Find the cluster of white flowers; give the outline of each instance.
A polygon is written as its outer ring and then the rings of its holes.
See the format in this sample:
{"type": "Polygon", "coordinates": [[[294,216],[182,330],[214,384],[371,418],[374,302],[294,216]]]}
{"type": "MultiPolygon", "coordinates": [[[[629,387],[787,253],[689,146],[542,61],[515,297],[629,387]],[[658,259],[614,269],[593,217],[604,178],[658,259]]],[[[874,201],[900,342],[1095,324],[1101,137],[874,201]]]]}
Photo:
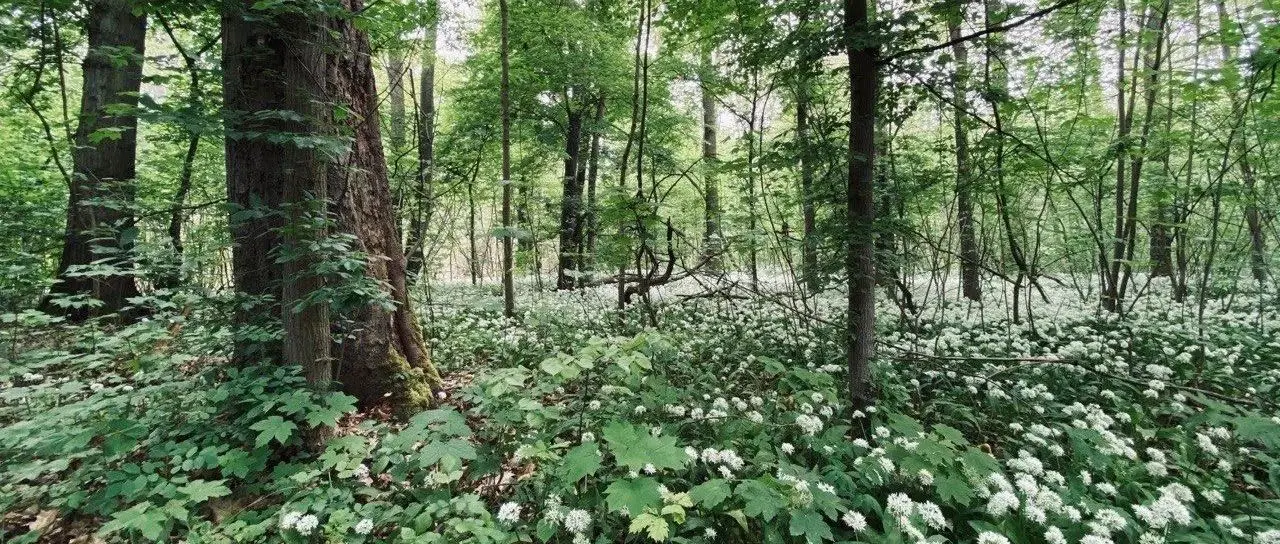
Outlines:
{"type": "Polygon", "coordinates": [[[1010,540],[1006,537],[997,533],[989,531],[984,531],[979,534],[977,542],[979,544],[1011,544],[1010,540]]]}
{"type": "Polygon", "coordinates": [[[738,455],[734,450],[730,449],[719,450],[714,448],[706,448],[701,451],[700,455],[691,455],[691,457],[699,458],[705,463],[709,465],[720,465],[716,468],[725,479],[734,479],[736,471],[741,470],[745,465],[745,460],[738,455]]]}
{"type": "Polygon", "coordinates": [[[367,486],[373,484],[373,479],[371,476],[369,467],[365,464],[362,463],[354,469],[352,477],[360,483],[367,486]]]}
{"type": "Polygon", "coordinates": [[[297,511],[288,511],[282,515],[279,525],[281,530],[293,530],[304,536],[309,535],[319,526],[319,520],[315,515],[307,514],[297,511]]]}
{"type": "Polygon", "coordinates": [[[518,523],[522,512],[522,506],[514,502],[505,502],[500,507],[497,516],[499,522],[510,525],[518,523]]]}
{"type": "Polygon", "coordinates": [[[1162,530],[1171,524],[1185,526],[1191,524],[1191,513],[1185,503],[1193,500],[1192,492],[1186,486],[1176,483],[1172,483],[1161,488],[1159,496],[1154,502],[1144,505],[1135,505],[1133,509],[1136,516],[1144,523],[1152,529],[1162,530]]]}
{"type": "Polygon", "coordinates": [[[796,418],[795,422],[804,434],[811,436],[815,435],[823,429],[823,421],[817,416],[809,414],[799,414],[796,418]]]}
{"type": "Polygon", "coordinates": [[[575,535],[585,533],[590,526],[592,519],[590,515],[586,510],[580,509],[574,509],[567,512],[564,517],[563,522],[564,528],[575,535]]]}
{"type": "Polygon", "coordinates": [[[374,522],[368,518],[364,518],[354,526],[353,531],[360,535],[367,535],[371,533],[374,527],[374,522]]]}
{"type": "Polygon", "coordinates": [[[867,521],[864,515],[856,511],[851,510],[844,513],[841,517],[841,521],[848,527],[855,532],[861,532],[867,528],[867,521]]]}

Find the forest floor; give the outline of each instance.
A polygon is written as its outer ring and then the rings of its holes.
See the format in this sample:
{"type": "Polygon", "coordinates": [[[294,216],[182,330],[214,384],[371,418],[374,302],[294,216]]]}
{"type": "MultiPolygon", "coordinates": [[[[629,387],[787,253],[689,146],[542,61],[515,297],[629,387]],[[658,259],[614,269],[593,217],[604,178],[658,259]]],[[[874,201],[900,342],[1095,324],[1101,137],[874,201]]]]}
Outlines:
{"type": "Polygon", "coordinates": [[[843,296],[791,299],[779,283],[756,293],[686,281],[655,293],[654,302],[617,313],[610,287],[560,294],[521,289],[519,321],[504,320],[498,287],[434,286],[422,307],[429,342],[446,383],[438,406],[399,423],[355,411],[350,396],[307,390],[296,368],[228,369],[225,303],[193,297],[130,327],[67,324],[35,312],[4,315],[0,337],[0,542],[178,541],[197,542],[926,542],[1035,543],[1280,542],[1280,315],[1273,302],[1236,294],[1208,299],[1201,318],[1197,303],[1174,303],[1157,280],[1122,318],[1096,312],[1096,302],[1065,286],[1049,285],[1013,323],[1010,293],[991,286],[983,305],[939,300],[940,285],[913,285],[917,315],[882,301],[874,378],[880,401],[863,414],[844,406],[843,296]],[[326,424],[338,428],[310,453],[306,446],[326,424]]]}

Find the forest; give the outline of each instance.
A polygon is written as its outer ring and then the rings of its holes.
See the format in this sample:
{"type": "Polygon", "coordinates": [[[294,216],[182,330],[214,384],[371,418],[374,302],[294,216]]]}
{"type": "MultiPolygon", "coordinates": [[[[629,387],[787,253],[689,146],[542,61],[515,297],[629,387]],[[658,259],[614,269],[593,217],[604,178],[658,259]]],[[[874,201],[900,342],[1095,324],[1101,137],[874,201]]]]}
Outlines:
{"type": "Polygon", "coordinates": [[[1280,269],[1280,1],[1255,0],[5,0],[0,18],[0,543],[331,543],[1280,544],[1280,269]]]}

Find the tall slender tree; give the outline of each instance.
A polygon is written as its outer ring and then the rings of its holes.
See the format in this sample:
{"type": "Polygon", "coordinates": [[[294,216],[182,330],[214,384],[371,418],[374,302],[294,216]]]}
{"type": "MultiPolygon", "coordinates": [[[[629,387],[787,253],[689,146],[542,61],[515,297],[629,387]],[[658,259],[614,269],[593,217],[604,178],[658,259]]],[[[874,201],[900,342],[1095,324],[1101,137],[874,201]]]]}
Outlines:
{"type": "MultiPolygon", "coordinates": [[[[843,21],[844,43],[846,49],[850,108],[845,211],[849,229],[845,259],[848,293],[846,313],[846,358],[850,399],[855,408],[864,408],[873,402],[870,368],[875,342],[875,251],[874,232],[875,210],[874,185],[876,107],[879,82],[877,59],[879,50],[870,23],[868,0],[844,0],[843,21]]],[[[865,419],[855,419],[854,426],[865,426],[865,419]]]]}
{"type": "Polygon", "coordinates": [[[979,251],[977,240],[974,212],[972,167],[970,163],[968,133],[966,122],[968,114],[967,101],[969,70],[967,45],[961,38],[961,26],[966,10],[966,2],[959,2],[956,14],[948,18],[948,32],[955,66],[952,80],[953,100],[953,127],[955,148],[956,180],[955,191],[957,207],[957,226],[960,242],[960,256],[962,295],[973,302],[981,299],[979,251]]]}

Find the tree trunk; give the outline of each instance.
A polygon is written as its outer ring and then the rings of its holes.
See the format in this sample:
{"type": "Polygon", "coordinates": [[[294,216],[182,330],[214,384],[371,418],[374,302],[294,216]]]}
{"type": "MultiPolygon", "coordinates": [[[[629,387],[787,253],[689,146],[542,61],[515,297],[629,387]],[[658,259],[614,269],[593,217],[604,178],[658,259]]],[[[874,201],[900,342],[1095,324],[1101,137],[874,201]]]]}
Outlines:
{"type": "Polygon", "coordinates": [[[388,95],[389,119],[389,144],[393,153],[403,149],[405,143],[406,129],[406,115],[405,94],[403,84],[406,68],[404,51],[397,49],[393,49],[388,53],[387,74],[389,84],[388,95]]]}
{"type": "Polygon", "coordinates": [[[709,256],[720,252],[720,206],[719,187],[716,172],[718,167],[717,144],[717,116],[715,98],[712,93],[710,80],[714,69],[710,46],[704,46],[701,54],[700,75],[701,104],[702,108],[702,137],[701,148],[704,171],[704,225],[703,248],[704,253],[709,256]]]}
{"type": "MultiPolygon", "coordinates": [[[[1129,199],[1126,209],[1124,274],[1119,287],[1117,302],[1123,301],[1133,270],[1132,263],[1136,246],[1137,221],[1141,179],[1151,131],[1155,120],[1154,109],[1158,93],[1158,76],[1163,60],[1164,31],[1171,3],[1167,0],[1152,8],[1158,11],[1147,14],[1144,25],[1144,37],[1151,39],[1145,50],[1145,64],[1143,72],[1145,74],[1143,119],[1136,151],[1132,156],[1129,173],[1130,173],[1129,199]]],[[[1135,69],[1139,68],[1135,62],[1135,69]]]]}
{"type": "MultiPolygon", "coordinates": [[[[282,186],[299,172],[293,161],[281,161],[299,148],[288,143],[276,143],[254,134],[295,133],[301,128],[292,122],[253,118],[256,112],[309,107],[332,113],[340,103],[347,113],[337,120],[341,132],[351,136],[350,147],[325,156],[324,186],[338,230],[353,237],[355,250],[366,257],[364,275],[383,288],[383,299],[366,301],[342,315],[334,376],[364,409],[386,404],[398,413],[430,403],[433,388],[439,383],[408,298],[404,255],[396,228],[386,164],[381,142],[368,37],[346,17],[331,18],[323,36],[334,43],[322,48],[324,70],[308,70],[297,77],[323,89],[324,103],[295,96],[305,85],[285,77],[302,50],[288,39],[288,30],[305,26],[279,15],[253,9],[253,1],[245,0],[241,11],[224,15],[224,98],[231,113],[227,141],[228,190],[231,203],[247,209],[259,205],[278,211],[287,202],[282,186]]],[[[233,269],[237,290],[252,295],[280,296],[287,279],[273,252],[282,244],[278,214],[238,214],[233,219],[233,269]]],[[[280,344],[241,342],[237,346],[237,360],[281,358],[280,344]]],[[[262,310],[243,306],[237,322],[243,325],[262,310]]],[[[344,8],[352,12],[361,10],[360,0],[344,0],[344,8]]],[[[324,137],[310,129],[305,134],[324,137]]]]}
{"type": "Polygon", "coordinates": [[[422,275],[424,267],[424,253],[427,234],[434,213],[435,199],[434,177],[435,99],[435,74],[437,29],[439,22],[438,3],[434,0],[427,0],[426,26],[423,47],[419,97],[419,113],[417,121],[417,142],[418,164],[416,175],[416,186],[413,192],[413,208],[406,245],[407,249],[406,271],[410,282],[415,281],[422,275]]]}
{"type": "MultiPolygon", "coordinates": [[[[873,394],[871,386],[870,363],[874,353],[875,330],[874,183],[876,100],[878,83],[876,47],[872,38],[867,0],[844,0],[844,26],[850,95],[850,108],[846,213],[850,229],[845,262],[848,283],[846,356],[850,397],[853,409],[861,409],[873,404],[873,394]]],[[[866,432],[866,418],[853,420],[854,427],[866,432]]]]}
{"type": "Polygon", "coordinates": [[[273,360],[302,366],[309,382],[325,387],[332,377],[327,303],[303,303],[324,282],[322,277],[311,273],[316,257],[301,248],[324,234],[323,221],[315,221],[316,212],[323,212],[327,188],[327,164],[332,160],[313,147],[297,145],[288,140],[271,140],[270,135],[291,134],[326,135],[329,113],[323,104],[327,91],[327,60],[323,50],[327,27],[326,18],[294,13],[285,14],[255,10],[247,0],[223,15],[224,62],[224,98],[229,115],[226,155],[229,200],[235,208],[229,221],[233,238],[233,276],[237,291],[254,298],[255,305],[241,304],[235,320],[241,331],[254,332],[249,326],[272,328],[277,317],[284,328],[284,341],[247,341],[237,334],[236,360],[243,364],[273,360]],[[265,112],[290,111],[297,117],[258,115],[265,112]]]}
{"type": "Polygon", "coordinates": [[[949,22],[949,38],[954,42],[952,48],[955,65],[955,73],[952,80],[954,100],[953,106],[956,174],[957,225],[960,241],[961,282],[963,296],[972,301],[979,301],[981,296],[979,252],[975,230],[971,169],[969,161],[968,136],[964,121],[967,114],[967,85],[969,68],[967,58],[967,48],[960,38],[960,20],[963,16],[964,7],[961,3],[960,14],[949,22]]]}
{"type": "MultiPolygon", "coordinates": [[[[1240,138],[1236,141],[1235,153],[1238,157],[1237,163],[1244,189],[1244,214],[1250,241],[1250,261],[1252,275],[1259,286],[1265,286],[1268,274],[1266,259],[1266,240],[1258,204],[1258,192],[1256,188],[1256,177],[1249,153],[1248,134],[1242,125],[1240,138]]],[[[1238,70],[1233,66],[1239,61],[1229,39],[1224,37],[1220,42],[1224,70],[1238,70]]],[[[1239,116],[1243,125],[1247,117],[1243,108],[1249,107],[1241,101],[1236,90],[1228,91],[1233,113],[1239,116]]],[[[1236,25],[1227,12],[1225,2],[1218,0],[1217,6],[1220,28],[1225,30],[1236,25]]]]}
{"type": "Polygon", "coordinates": [[[511,130],[509,84],[509,10],[507,0],[499,0],[501,35],[501,77],[500,90],[502,137],[501,145],[502,205],[501,217],[503,230],[502,243],[502,253],[504,308],[504,316],[508,318],[515,317],[514,279],[513,232],[511,221],[512,203],[512,192],[510,150],[510,138],[511,130]]]}
{"type": "Polygon", "coordinates": [[[73,148],[73,174],[70,181],[66,228],[55,282],[44,305],[50,312],[65,313],[74,320],[118,312],[126,306],[128,299],[139,294],[132,272],[133,263],[129,254],[136,234],[132,209],[135,192],[135,167],[137,143],[137,116],[127,114],[118,116],[107,113],[110,106],[120,104],[131,108],[137,105],[141,81],[147,18],[133,13],[131,3],[126,0],[92,0],[85,20],[88,50],[83,62],[82,102],[73,148]],[[88,295],[102,304],[95,308],[83,307],[65,310],[52,305],[51,299],[61,295],[88,295]],[[86,266],[99,261],[118,268],[124,273],[90,277],[70,275],[74,267],[86,266]],[[125,65],[117,66],[113,59],[123,51],[131,52],[125,65]]]}
{"type": "Polygon", "coordinates": [[[582,181],[579,175],[579,163],[581,150],[583,117],[581,112],[572,110],[568,113],[566,131],[563,188],[561,203],[560,230],[557,288],[561,290],[573,289],[577,283],[576,277],[580,272],[580,260],[576,252],[577,243],[580,238],[580,216],[582,204],[582,181]]]}
{"type": "Polygon", "coordinates": [[[596,100],[596,109],[591,132],[591,141],[588,159],[587,194],[586,208],[585,235],[586,239],[585,252],[594,271],[595,265],[597,240],[599,233],[599,220],[597,186],[599,177],[600,155],[603,135],[605,108],[605,99],[603,95],[596,100]]]}
{"type": "MultiPolygon", "coordinates": [[[[809,122],[809,110],[811,98],[811,86],[816,64],[811,46],[802,42],[798,69],[799,73],[796,92],[796,133],[798,153],[801,170],[802,232],[802,248],[801,267],[802,283],[811,292],[815,292],[819,289],[816,229],[816,201],[814,185],[817,158],[811,149],[809,122]]],[[[811,18],[812,2],[805,2],[800,9],[798,28],[807,33],[811,18]]]]}

